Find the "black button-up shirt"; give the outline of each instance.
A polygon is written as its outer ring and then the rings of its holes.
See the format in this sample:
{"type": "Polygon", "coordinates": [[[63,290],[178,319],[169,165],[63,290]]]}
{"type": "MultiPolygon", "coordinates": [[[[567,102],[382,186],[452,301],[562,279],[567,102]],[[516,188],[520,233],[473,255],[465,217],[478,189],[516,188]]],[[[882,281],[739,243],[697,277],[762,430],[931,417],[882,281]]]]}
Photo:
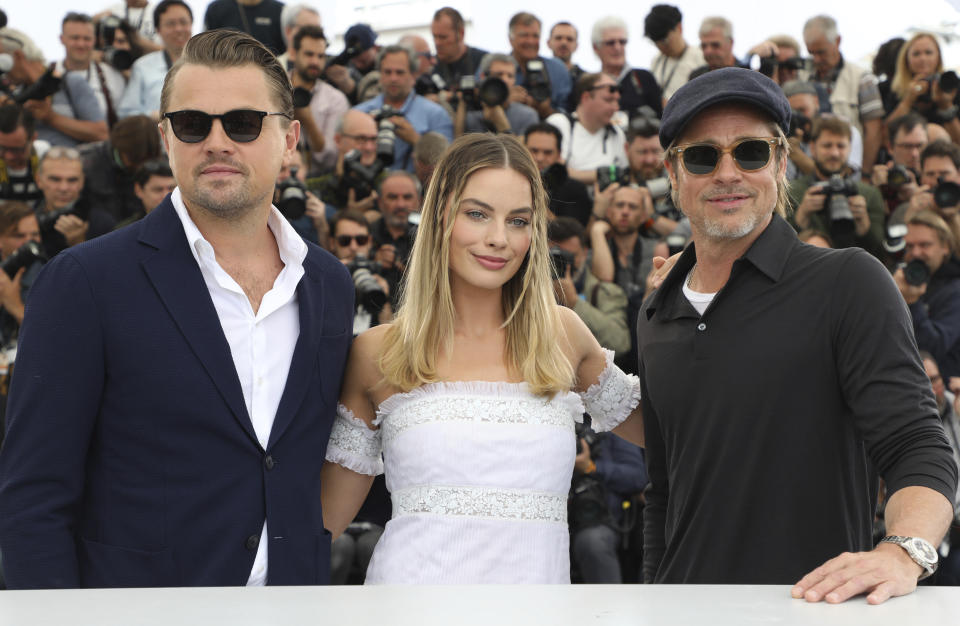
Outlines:
{"type": "Polygon", "coordinates": [[[745,254],[733,264],[729,279],[701,317],[682,293],[682,284],[695,261],[695,249],[690,245],[660,289],[646,301],[637,321],[649,478],[645,516],[645,580],[682,583],[793,584],[811,570],[843,551],[871,550],[878,472],[891,493],[909,484],[935,488],[952,502],[958,473],[941,426],[934,397],[917,352],[910,315],[892,279],[882,265],[860,249],[824,250],[800,243],[793,229],[777,215],[745,254]]]}

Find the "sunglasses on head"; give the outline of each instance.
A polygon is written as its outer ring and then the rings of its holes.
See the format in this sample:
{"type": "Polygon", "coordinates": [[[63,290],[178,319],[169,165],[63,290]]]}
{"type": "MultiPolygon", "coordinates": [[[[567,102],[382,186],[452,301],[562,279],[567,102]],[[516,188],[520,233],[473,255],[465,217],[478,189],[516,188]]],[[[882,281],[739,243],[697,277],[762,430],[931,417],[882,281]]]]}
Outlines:
{"type": "Polygon", "coordinates": [[[371,236],[364,234],[359,235],[338,235],[336,238],[337,242],[340,247],[348,247],[353,239],[355,240],[358,246],[363,246],[367,244],[371,236]]]}
{"type": "Polygon", "coordinates": [[[609,94],[616,94],[621,92],[620,86],[615,84],[606,84],[604,85],[600,85],[590,88],[590,91],[596,91],[609,90],[609,94]]]}
{"type": "Polygon", "coordinates": [[[723,154],[731,153],[735,164],[743,172],[753,172],[762,169],[769,163],[773,146],[781,145],[781,140],[777,138],[746,138],[724,148],[708,143],[694,143],[677,146],[671,149],[670,154],[679,155],[685,169],[689,174],[699,176],[711,174],[716,170],[723,154]]]}
{"type": "Polygon", "coordinates": [[[224,132],[233,141],[241,143],[253,142],[260,135],[264,118],[268,116],[277,115],[292,119],[288,114],[280,112],[268,112],[246,109],[238,109],[219,114],[209,114],[203,111],[191,110],[184,110],[166,113],[162,117],[168,119],[174,134],[179,140],[185,143],[197,143],[203,141],[210,133],[214,119],[220,119],[224,132]]]}

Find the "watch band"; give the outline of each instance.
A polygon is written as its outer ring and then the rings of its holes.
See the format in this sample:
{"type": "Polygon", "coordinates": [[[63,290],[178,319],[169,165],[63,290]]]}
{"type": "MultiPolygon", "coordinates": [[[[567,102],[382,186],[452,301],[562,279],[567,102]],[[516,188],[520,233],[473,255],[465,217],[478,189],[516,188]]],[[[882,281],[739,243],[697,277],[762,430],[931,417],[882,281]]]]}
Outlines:
{"type": "Polygon", "coordinates": [[[936,570],[939,564],[939,555],[933,545],[921,538],[916,537],[894,536],[886,536],[878,543],[893,543],[900,546],[914,562],[921,566],[923,572],[917,579],[922,580],[933,574],[936,570]]]}

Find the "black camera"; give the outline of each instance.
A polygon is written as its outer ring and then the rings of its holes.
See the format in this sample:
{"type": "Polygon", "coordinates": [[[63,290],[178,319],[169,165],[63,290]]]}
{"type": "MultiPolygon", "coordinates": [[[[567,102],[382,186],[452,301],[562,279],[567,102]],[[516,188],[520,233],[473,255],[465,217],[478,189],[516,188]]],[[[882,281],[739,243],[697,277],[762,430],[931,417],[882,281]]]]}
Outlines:
{"type": "Polygon", "coordinates": [[[564,185],[566,184],[569,178],[569,174],[565,165],[558,162],[544,169],[541,173],[541,177],[544,187],[549,194],[553,194],[564,185]]]}
{"type": "Polygon", "coordinates": [[[424,74],[418,77],[414,85],[414,90],[416,94],[422,96],[439,94],[441,91],[445,91],[447,87],[446,81],[436,72],[431,74],[424,74]]]}
{"type": "MultiPolygon", "coordinates": [[[[606,488],[602,480],[591,474],[575,474],[571,483],[571,488],[568,501],[568,516],[570,527],[575,532],[582,529],[611,522],[612,518],[607,502],[606,488]]],[[[592,449],[601,436],[588,427],[582,424],[577,424],[575,429],[577,454],[582,453],[582,441],[592,449]]]]}
{"type": "Polygon", "coordinates": [[[292,89],[292,99],[294,108],[300,108],[308,106],[312,99],[312,95],[309,89],[297,86],[292,89]]]}
{"type": "Polygon", "coordinates": [[[859,192],[855,181],[840,174],[834,174],[826,181],[821,183],[817,186],[822,189],[824,197],[824,207],[828,208],[831,222],[855,221],[849,206],[848,198],[857,195],[859,192]]]}
{"type": "Polygon", "coordinates": [[[527,92],[532,98],[538,102],[542,102],[551,99],[551,87],[549,77],[543,62],[537,58],[526,62],[525,83],[527,92]]]}
{"type": "Polygon", "coordinates": [[[552,266],[554,272],[555,278],[564,278],[568,268],[573,266],[575,258],[573,253],[553,245],[549,251],[552,266]]]}
{"type": "Polygon", "coordinates": [[[905,281],[912,286],[920,286],[926,284],[931,279],[931,273],[929,268],[926,263],[919,259],[914,259],[906,263],[903,263],[899,266],[903,271],[905,281]]]}
{"type": "Polygon", "coordinates": [[[688,240],[686,236],[682,234],[673,233],[665,237],[665,243],[667,244],[670,256],[672,256],[683,251],[686,246],[688,240]]]}
{"type": "Polygon", "coordinates": [[[278,209],[285,218],[291,221],[298,219],[304,215],[306,210],[306,194],[307,190],[305,184],[297,178],[298,167],[290,167],[290,176],[276,185],[275,194],[275,203],[278,209]]]}
{"type": "Polygon", "coordinates": [[[951,92],[957,90],[960,85],[960,78],[955,71],[946,71],[939,75],[939,87],[942,92],[951,92]]]}
{"type": "Polygon", "coordinates": [[[950,181],[943,180],[943,177],[939,177],[937,186],[933,190],[933,198],[936,206],[942,209],[944,208],[957,206],[960,202],[960,185],[950,181]]]}
{"type": "Polygon", "coordinates": [[[908,169],[904,166],[899,164],[894,164],[888,171],[887,182],[887,186],[892,187],[899,187],[910,182],[912,177],[908,169]]]}
{"type": "Polygon", "coordinates": [[[38,261],[42,262],[46,260],[46,256],[43,247],[39,243],[32,241],[28,241],[15,251],[8,257],[0,263],[0,268],[12,279],[16,276],[17,272],[21,269],[29,266],[38,261]]]}
{"type": "Polygon", "coordinates": [[[99,31],[99,40],[103,47],[103,60],[117,70],[122,71],[129,69],[132,65],[134,60],[132,54],[127,50],[116,49],[114,46],[116,31],[122,24],[122,19],[112,15],[103,18],[99,23],[98,27],[99,31]]]}
{"type": "Polygon", "coordinates": [[[630,178],[630,172],[629,168],[612,165],[597,168],[597,179],[598,189],[602,191],[607,188],[610,184],[617,183],[624,185],[628,183],[630,178]]]}
{"type": "Polygon", "coordinates": [[[54,230],[55,224],[60,217],[66,215],[74,215],[83,220],[89,219],[90,208],[83,198],[54,211],[44,211],[38,214],[37,219],[40,233],[48,233],[54,230]]]}
{"type": "Polygon", "coordinates": [[[355,193],[355,199],[360,200],[370,195],[376,186],[376,180],[386,165],[379,158],[369,165],[364,165],[361,161],[361,154],[358,149],[353,149],[344,156],[343,165],[343,173],[340,183],[345,190],[353,189],[355,193]]]}
{"type": "Polygon", "coordinates": [[[791,111],[791,117],[787,135],[789,137],[798,136],[802,141],[806,141],[810,137],[812,126],[812,120],[795,109],[791,111]],[[799,136],[798,131],[801,133],[799,136]]]}
{"type": "Polygon", "coordinates": [[[396,116],[404,117],[403,112],[388,105],[384,105],[381,109],[375,110],[370,113],[378,124],[377,143],[376,153],[379,160],[386,166],[390,166],[394,160],[394,150],[397,139],[395,131],[397,125],[389,119],[396,116]]]}
{"type": "Polygon", "coordinates": [[[884,249],[890,254],[896,258],[900,258],[905,248],[905,238],[908,232],[908,226],[903,223],[890,223],[887,228],[886,237],[883,243],[884,249]]]}
{"type": "Polygon", "coordinates": [[[762,56],[754,54],[750,56],[749,65],[750,69],[757,71],[766,76],[772,78],[776,72],[779,64],[776,54],[772,54],[768,56],[762,56]]]}
{"type": "Polygon", "coordinates": [[[48,68],[40,78],[31,85],[20,90],[13,94],[13,99],[18,105],[22,105],[29,100],[42,100],[57,93],[61,86],[62,79],[54,75],[53,68],[48,68]]]}
{"type": "Polygon", "coordinates": [[[345,66],[354,58],[364,51],[360,47],[360,43],[357,37],[352,37],[345,42],[345,48],[342,52],[327,63],[327,66],[331,66],[336,65],[345,66]]]}
{"type": "Polygon", "coordinates": [[[357,303],[361,305],[369,312],[378,313],[387,301],[387,295],[378,281],[374,278],[374,274],[380,274],[382,269],[379,264],[363,256],[358,255],[346,266],[354,281],[357,303]]]}

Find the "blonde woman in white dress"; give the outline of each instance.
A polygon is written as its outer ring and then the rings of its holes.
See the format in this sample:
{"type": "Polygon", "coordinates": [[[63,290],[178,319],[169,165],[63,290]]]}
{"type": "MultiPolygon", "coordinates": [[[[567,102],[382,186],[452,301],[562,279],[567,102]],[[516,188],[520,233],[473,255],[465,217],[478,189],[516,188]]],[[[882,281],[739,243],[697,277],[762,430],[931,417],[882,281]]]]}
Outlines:
{"type": "Polygon", "coordinates": [[[575,456],[574,425],[587,410],[596,430],[612,430],[632,442],[642,446],[638,380],[620,371],[574,312],[555,304],[546,233],[547,201],[536,166],[524,146],[510,135],[473,134],[458,138],[438,165],[424,201],[421,224],[412,252],[400,307],[394,323],[370,329],[355,339],[350,355],[338,415],[326,453],[322,500],[325,525],[335,538],[346,528],[365,498],[374,475],[384,471],[394,513],[376,547],[365,582],[398,584],[569,583],[567,498],[575,456]]]}

